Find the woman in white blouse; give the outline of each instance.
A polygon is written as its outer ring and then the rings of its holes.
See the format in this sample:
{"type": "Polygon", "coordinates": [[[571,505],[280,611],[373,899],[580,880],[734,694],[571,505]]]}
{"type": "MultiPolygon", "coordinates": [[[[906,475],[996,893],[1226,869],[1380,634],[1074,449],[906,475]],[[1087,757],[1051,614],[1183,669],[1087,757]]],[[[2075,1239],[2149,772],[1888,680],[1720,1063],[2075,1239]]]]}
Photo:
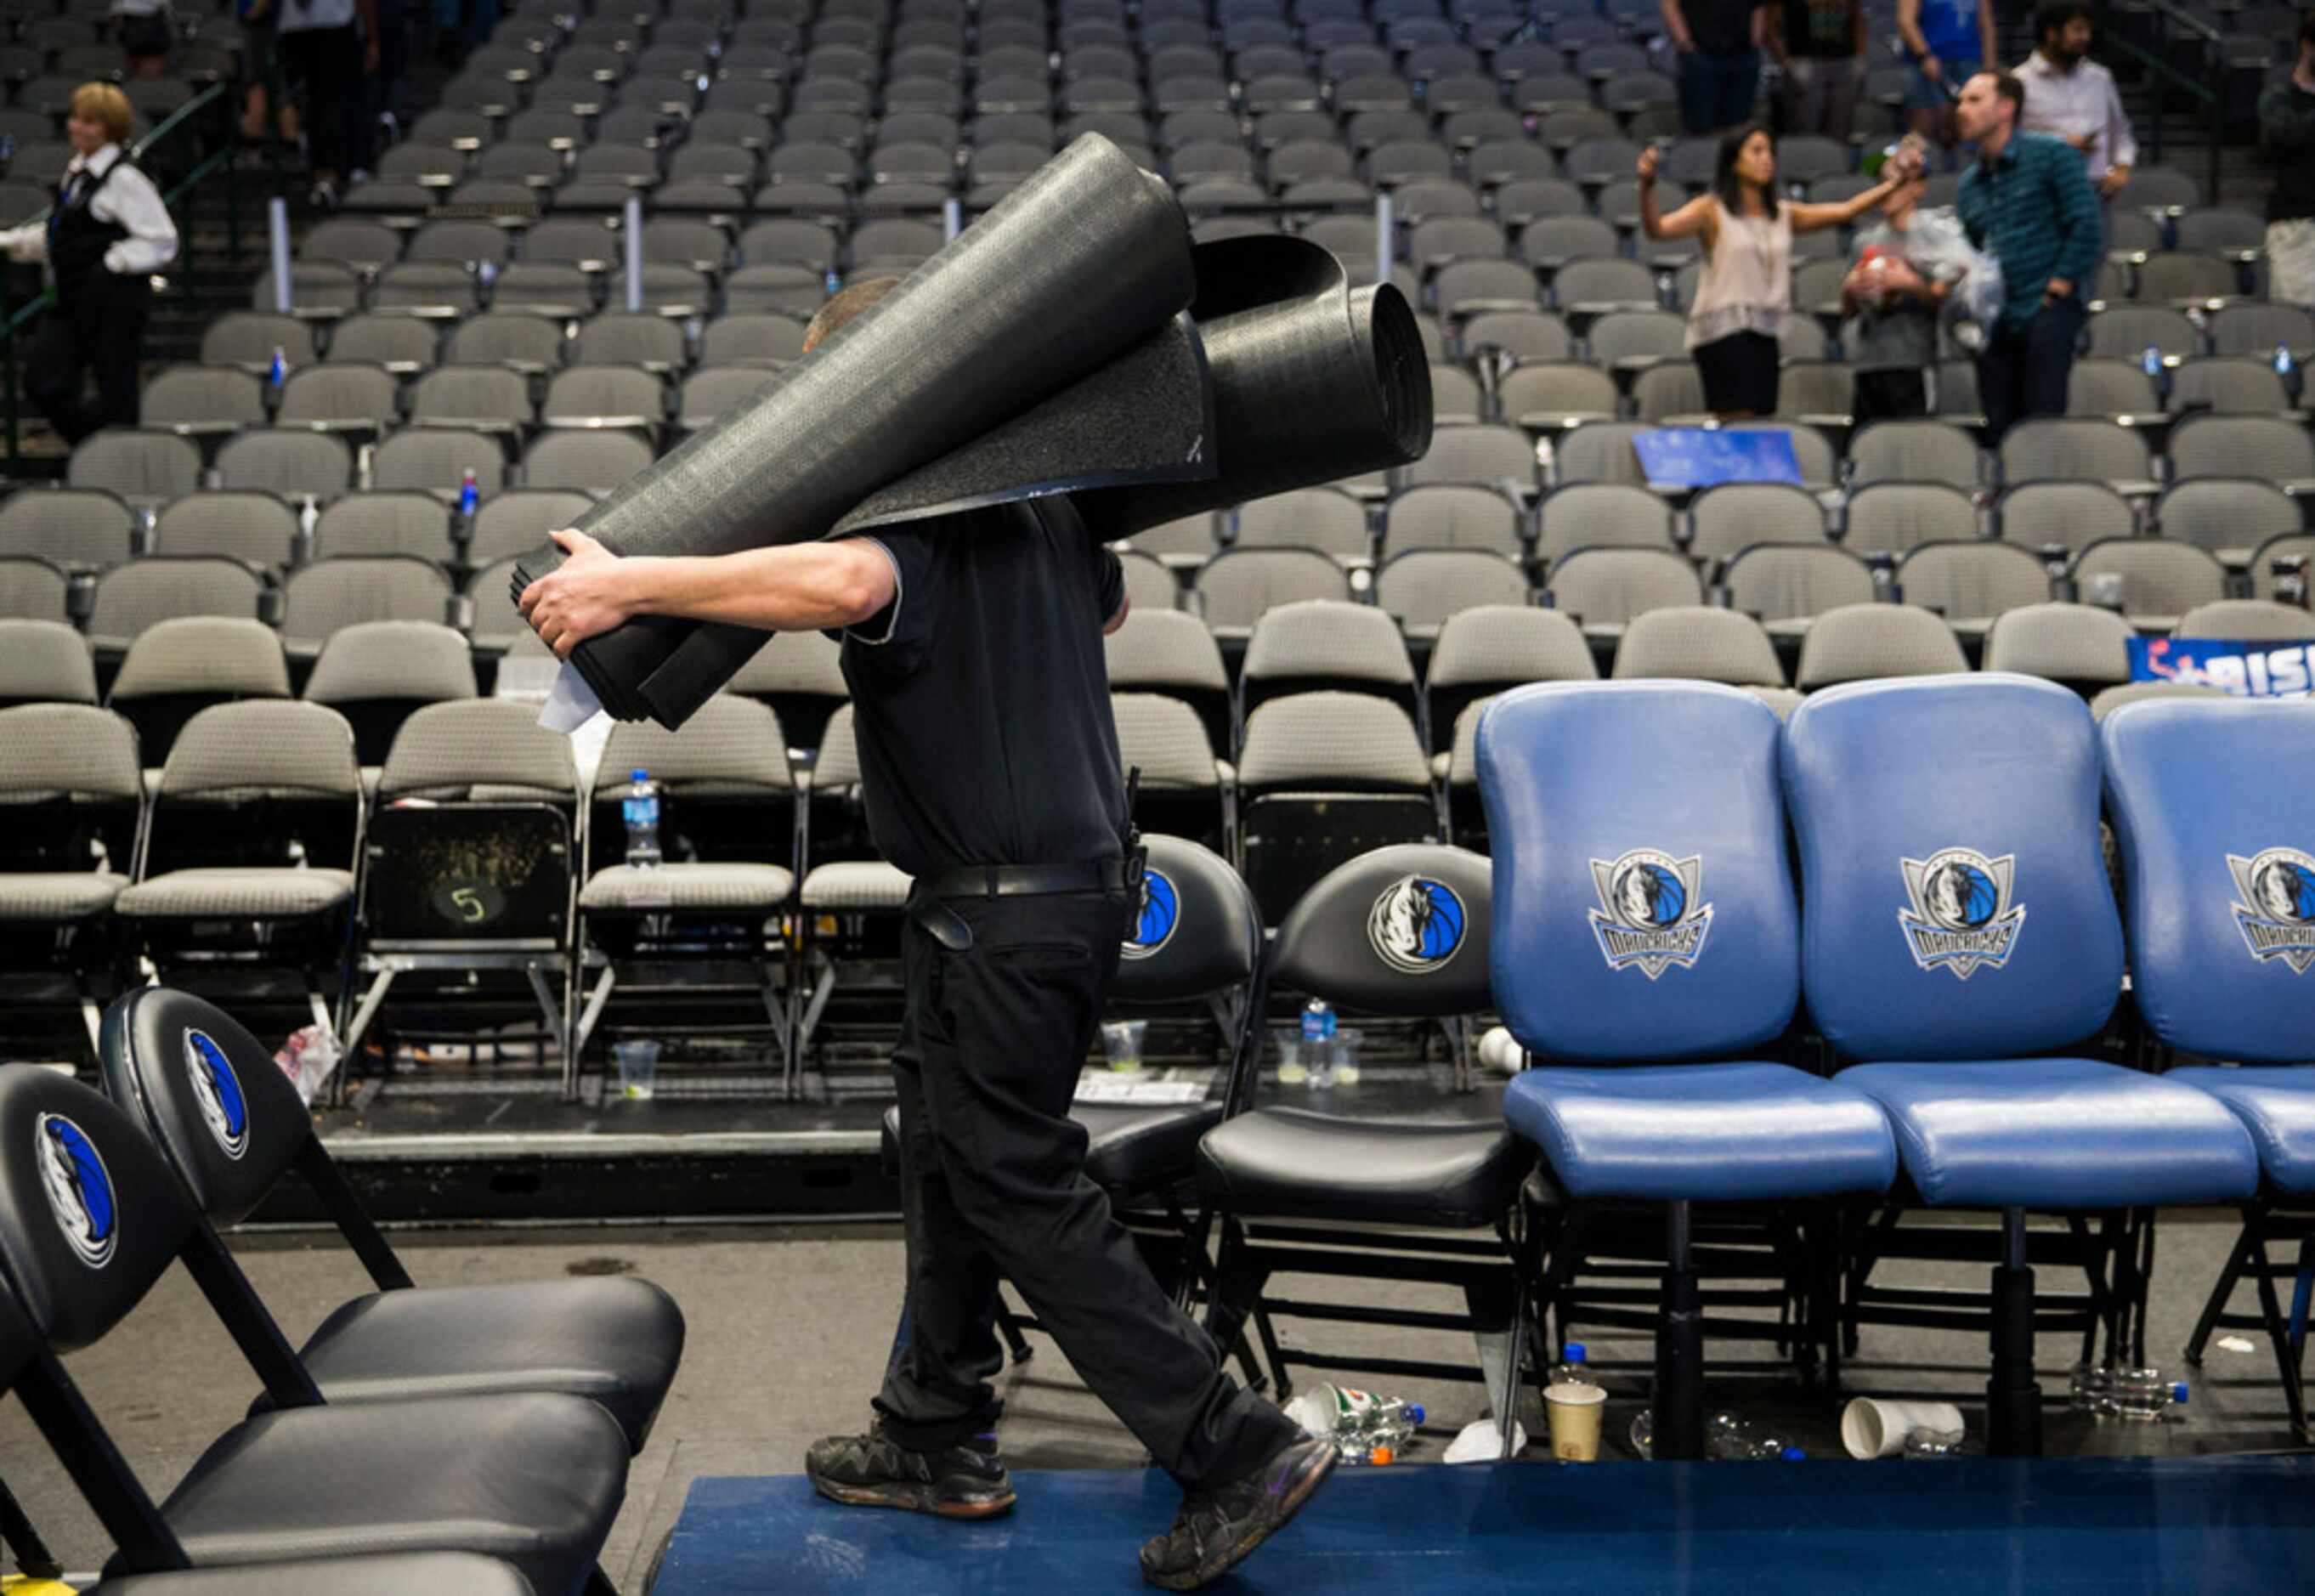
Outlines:
{"type": "Polygon", "coordinates": [[[66,134],[75,152],[47,217],[0,233],[0,249],[17,262],[48,262],[57,292],[57,306],[42,319],[27,363],[26,391],[67,442],[73,443],[105,426],[135,426],[138,412],[138,358],[151,300],[151,276],[175,257],[178,233],[155,186],[126,153],[132,112],[124,93],[113,84],[90,82],[75,91],[69,103],[66,134]],[[99,396],[93,406],[84,397],[84,378],[93,371],[99,396]]]}

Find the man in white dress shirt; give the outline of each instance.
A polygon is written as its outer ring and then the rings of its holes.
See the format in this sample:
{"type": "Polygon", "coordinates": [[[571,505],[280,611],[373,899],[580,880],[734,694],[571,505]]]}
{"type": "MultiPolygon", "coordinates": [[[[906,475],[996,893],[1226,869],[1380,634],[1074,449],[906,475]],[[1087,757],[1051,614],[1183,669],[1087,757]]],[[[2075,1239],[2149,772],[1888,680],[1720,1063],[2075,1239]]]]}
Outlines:
{"type": "Polygon", "coordinates": [[[47,217],[0,233],[0,249],[17,262],[48,262],[56,285],[58,304],[42,320],[27,362],[26,391],[66,442],[74,444],[104,426],[135,426],[138,414],[138,356],[151,298],[151,277],[178,252],[178,232],[153,182],[129,160],[125,148],[132,116],[126,96],[113,84],[91,82],[76,90],[70,101],[66,130],[75,152],[47,217]],[[100,398],[93,407],[84,397],[84,377],[93,370],[100,398]]]}
{"type": "Polygon", "coordinates": [[[2037,49],[2015,69],[2027,93],[2019,129],[2058,137],[2083,154],[2087,174],[2101,200],[2110,204],[2127,184],[2138,153],[2112,71],[2087,58],[2092,40],[2091,7],[2081,0],[2044,0],[2035,13],[2037,49]]]}

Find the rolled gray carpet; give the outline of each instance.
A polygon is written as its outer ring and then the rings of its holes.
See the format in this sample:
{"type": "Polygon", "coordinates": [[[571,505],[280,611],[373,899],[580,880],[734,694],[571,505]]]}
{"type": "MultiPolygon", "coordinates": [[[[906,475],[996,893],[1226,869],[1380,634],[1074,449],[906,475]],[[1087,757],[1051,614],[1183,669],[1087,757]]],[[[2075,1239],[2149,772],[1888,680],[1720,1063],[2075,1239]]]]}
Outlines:
{"type": "MultiPolygon", "coordinates": [[[[1096,136],[1087,136],[769,388],[614,492],[580,524],[620,554],[710,554],[812,538],[1053,492],[1072,492],[1094,534],[1108,540],[1184,515],[1409,462],[1428,450],[1432,421],[1428,368],[1413,315],[1395,288],[1352,288],[1339,262],[1315,243],[1288,237],[1237,239],[1191,248],[1185,224],[1163,185],[1096,136]]],[[[765,643],[763,632],[645,616],[581,645],[572,657],[607,711],[678,726],[765,643]]],[[[523,561],[516,591],[561,557],[551,550],[523,561]]]]}

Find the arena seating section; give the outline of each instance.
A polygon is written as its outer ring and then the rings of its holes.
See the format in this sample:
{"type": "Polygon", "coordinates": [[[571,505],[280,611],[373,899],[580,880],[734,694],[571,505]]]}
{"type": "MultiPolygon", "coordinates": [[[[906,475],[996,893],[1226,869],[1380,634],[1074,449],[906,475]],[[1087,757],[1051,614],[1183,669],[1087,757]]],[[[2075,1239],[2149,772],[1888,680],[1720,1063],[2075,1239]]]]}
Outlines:
{"type": "MultiPolygon", "coordinates": [[[[2110,703],[2170,688],[2126,686],[2131,633],[2315,637],[2292,560],[2315,548],[2302,506],[2315,474],[2297,368],[2315,348],[2315,316],[2265,299],[2261,222],[2160,165],[2140,169],[2118,213],[2068,418],[2026,423],[1989,449],[1961,351],[1935,371],[1933,418],[1856,428],[1838,295],[1848,237],[1799,239],[1783,410],[1804,483],[1661,491],[1640,473],[1634,433],[1701,409],[1681,334],[1696,249],[1638,238],[1631,167],[1640,142],[1677,132],[1654,6],[1421,0],[673,0],[664,7],[510,14],[336,214],[302,231],[286,315],[268,271],[205,334],[201,361],[151,375],[139,430],[102,432],[74,450],[63,485],[20,490],[0,510],[0,705],[102,706],[0,744],[0,786],[32,791],[75,763],[127,817],[101,890],[20,893],[11,917],[98,926],[116,888],[143,951],[219,907],[276,918],[340,912],[365,891],[351,839],[381,794],[517,789],[559,811],[576,861],[545,975],[561,980],[581,919],[634,918],[609,848],[582,845],[615,811],[509,714],[406,720],[412,711],[544,683],[549,661],[507,598],[512,558],[799,355],[808,316],[841,283],[907,269],[941,246],[946,206],[969,223],[1071,137],[1098,131],[1175,182],[1201,239],[1281,227],[1322,239],[1365,279],[1378,270],[1377,195],[1391,200],[1391,276],[1420,308],[1441,424],[1416,466],[1155,528],[1125,552],[1135,614],[1109,646],[1126,758],[1145,771],[1146,823],[1209,842],[1246,871],[1272,925],[1326,869],[1365,847],[1433,837],[1484,847],[1472,734],[1491,696],[1530,680],[1678,676],[1746,687],[1786,714],[1811,691],[1862,678],[1988,668],[2037,673],[2110,703]],[[215,870],[286,861],[168,824],[168,811],[243,775],[224,748],[296,749],[315,836],[288,874],[217,898],[215,870]],[[642,279],[628,308],[626,216],[640,200],[642,279]]],[[[824,638],[783,637],[732,686],[775,713],[794,774],[750,757],[760,718],[705,716],[694,754],[621,747],[728,802],[736,780],[776,811],[772,844],[696,857],[714,902],[852,916],[896,908],[905,883],[874,859],[858,819],[844,685],[824,638]]],[[[15,180],[52,167],[60,93],[93,49],[70,16],[18,29],[15,180]]],[[[1854,141],[1786,139],[1779,175],[1796,194],[1849,194],[1898,124],[1901,74],[1874,70],[1854,141]]],[[[1711,144],[1675,139],[1665,163],[1676,191],[1709,176],[1711,144]]],[[[136,86],[148,114],[217,65],[191,46],[165,87],[136,86]]],[[[809,1039],[812,1019],[767,981],[775,1028],[809,1039]]],[[[835,979],[833,944],[792,973],[835,979]]]]}

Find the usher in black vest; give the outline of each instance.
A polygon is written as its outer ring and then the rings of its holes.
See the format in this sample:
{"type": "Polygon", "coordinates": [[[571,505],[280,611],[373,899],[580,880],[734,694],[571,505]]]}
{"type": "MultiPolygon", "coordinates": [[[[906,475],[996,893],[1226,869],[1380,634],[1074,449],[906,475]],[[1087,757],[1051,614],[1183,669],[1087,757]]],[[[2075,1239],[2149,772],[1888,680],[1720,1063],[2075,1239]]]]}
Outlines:
{"type": "Polygon", "coordinates": [[[115,176],[131,164],[125,154],[116,158],[102,175],[91,178],[85,171],[78,174],[78,188],[67,204],[64,186],[74,180],[69,176],[58,185],[58,197],[48,224],[48,252],[60,297],[69,298],[102,284],[104,276],[103,255],[111,244],[129,236],[128,230],[116,221],[102,221],[89,209],[95,196],[115,176]]]}

